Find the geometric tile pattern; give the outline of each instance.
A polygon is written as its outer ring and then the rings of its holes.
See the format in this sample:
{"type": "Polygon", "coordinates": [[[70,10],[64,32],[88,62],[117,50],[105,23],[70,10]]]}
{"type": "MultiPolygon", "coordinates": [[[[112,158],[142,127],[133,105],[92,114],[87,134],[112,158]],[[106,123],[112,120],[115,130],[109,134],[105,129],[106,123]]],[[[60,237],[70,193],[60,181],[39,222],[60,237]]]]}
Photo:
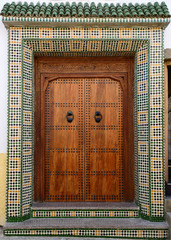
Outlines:
{"type": "Polygon", "coordinates": [[[23,147],[22,156],[22,216],[28,216],[30,213],[30,206],[32,202],[32,175],[33,153],[33,125],[34,127],[33,118],[33,89],[32,68],[32,62],[33,58],[32,57],[33,53],[31,48],[25,44],[23,46],[23,54],[22,75],[23,86],[22,105],[23,103],[22,112],[23,119],[22,126],[22,149],[23,147]]]}
{"type": "Polygon", "coordinates": [[[150,215],[149,210],[150,212],[150,194],[149,175],[150,171],[149,154],[149,124],[148,113],[149,107],[148,100],[149,102],[148,83],[148,76],[149,72],[148,63],[149,65],[148,56],[149,58],[148,44],[144,44],[137,52],[136,83],[137,88],[136,97],[137,102],[136,106],[137,114],[136,118],[138,123],[137,130],[137,137],[136,141],[138,152],[137,151],[138,157],[138,169],[139,201],[141,204],[141,215],[148,216],[150,215]]]}
{"type": "Polygon", "coordinates": [[[17,37],[10,34],[9,39],[10,42],[9,51],[9,107],[8,111],[9,117],[8,140],[8,176],[7,180],[8,188],[7,196],[8,200],[7,206],[8,212],[8,216],[11,217],[20,216],[21,206],[21,177],[20,179],[21,171],[21,126],[22,128],[21,121],[22,116],[21,111],[22,100],[22,96],[21,65],[21,52],[22,54],[21,45],[21,36],[18,35],[19,33],[17,32],[17,37]]]}
{"type": "Polygon", "coordinates": [[[80,217],[87,218],[104,218],[102,217],[109,218],[134,218],[139,217],[139,211],[137,210],[80,210],[76,209],[78,210],[32,210],[32,217],[35,218],[61,218],[59,217],[66,218],[82,218],[80,217]]]}
{"type": "Polygon", "coordinates": [[[110,237],[115,238],[129,239],[127,238],[136,239],[163,239],[168,239],[168,230],[166,229],[160,229],[156,230],[148,229],[113,229],[115,228],[109,229],[98,228],[94,229],[77,229],[73,228],[67,229],[57,229],[53,228],[55,229],[10,229],[4,230],[4,235],[7,236],[48,236],[69,237],[86,237],[95,238],[99,237],[108,238],[110,237]]]}
{"type": "Polygon", "coordinates": [[[134,180],[135,198],[135,203],[138,205],[140,205],[139,200],[139,186],[138,181],[139,183],[138,166],[138,132],[138,124],[137,120],[138,116],[137,111],[137,54],[138,56],[137,52],[135,55],[134,66],[134,80],[133,85],[134,89],[133,94],[133,109],[134,109],[133,113],[133,117],[134,135],[134,180]]]}
{"type": "Polygon", "coordinates": [[[120,56],[135,55],[136,50],[142,45],[142,41],[138,41],[134,42],[129,40],[120,41],[108,40],[94,40],[90,41],[86,39],[84,40],[70,40],[66,41],[60,40],[33,40],[29,41],[28,39],[24,42],[31,46],[36,55],[40,54],[45,55],[45,53],[49,53],[54,52],[58,55],[64,55],[65,52],[68,57],[68,53],[70,53],[75,52],[76,54],[83,55],[85,56],[86,54],[93,55],[93,52],[95,56],[100,55],[106,55],[107,52],[109,56],[110,55],[115,55],[120,56]]]}
{"type": "Polygon", "coordinates": [[[163,183],[164,161],[164,152],[163,148],[164,130],[162,126],[162,121],[164,121],[163,108],[164,110],[164,98],[163,93],[164,85],[164,81],[163,60],[164,62],[163,55],[163,34],[162,29],[150,29],[150,45],[151,51],[150,66],[150,144],[151,166],[151,175],[150,173],[151,181],[151,217],[155,219],[155,216],[162,216],[164,209],[164,201],[163,194],[164,196],[163,187],[164,189],[163,183]]]}
{"type": "Polygon", "coordinates": [[[8,183],[7,221],[19,221],[30,216],[30,207],[32,200],[32,188],[33,146],[33,77],[32,73],[33,69],[33,54],[42,54],[51,55],[52,52],[59,56],[120,56],[135,55],[135,82],[134,86],[135,96],[134,102],[136,111],[134,112],[135,136],[135,170],[137,169],[135,176],[136,201],[140,207],[140,214],[147,219],[156,220],[164,220],[164,200],[164,169],[163,164],[164,160],[163,145],[163,75],[163,46],[162,39],[163,33],[161,28],[73,28],[10,27],[9,42],[9,115],[8,176],[7,185],[8,183]]]}

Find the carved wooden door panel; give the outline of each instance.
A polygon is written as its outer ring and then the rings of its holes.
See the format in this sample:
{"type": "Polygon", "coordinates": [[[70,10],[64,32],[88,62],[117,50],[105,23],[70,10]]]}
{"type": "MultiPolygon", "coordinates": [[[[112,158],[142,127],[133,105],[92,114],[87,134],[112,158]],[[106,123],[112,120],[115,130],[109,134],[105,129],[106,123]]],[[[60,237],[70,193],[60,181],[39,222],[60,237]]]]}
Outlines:
{"type": "Polygon", "coordinates": [[[120,83],[114,79],[108,78],[95,78],[86,80],[85,96],[85,120],[86,118],[85,127],[85,151],[86,153],[85,158],[86,198],[87,201],[119,201],[123,200],[123,90],[120,83]]]}
{"type": "Polygon", "coordinates": [[[35,105],[35,122],[34,183],[34,201],[53,201],[57,202],[66,201],[132,201],[134,198],[134,184],[132,184],[134,179],[134,170],[133,157],[134,153],[133,136],[133,65],[134,59],[130,58],[100,57],[75,57],[69,58],[56,57],[52,58],[46,57],[38,57],[35,61],[35,93],[36,98],[35,105]]]}
{"type": "Polygon", "coordinates": [[[83,137],[83,79],[69,79],[71,78],[60,79],[60,78],[49,82],[45,92],[45,162],[44,169],[45,183],[45,191],[44,195],[45,201],[83,201],[83,166],[84,162],[83,137]]]}
{"type": "Polygon", "coordinates": [[[123,91],[120,82],[110,78],[59,78],[46,82],[45,99],[45,114],[43,111],[42,120],[45,115],[45,132],[43,133],[45,136],[44,170],[45,182],[44,195],[45,201],[119,201],[123,200],[123,121],[123,91]]]}

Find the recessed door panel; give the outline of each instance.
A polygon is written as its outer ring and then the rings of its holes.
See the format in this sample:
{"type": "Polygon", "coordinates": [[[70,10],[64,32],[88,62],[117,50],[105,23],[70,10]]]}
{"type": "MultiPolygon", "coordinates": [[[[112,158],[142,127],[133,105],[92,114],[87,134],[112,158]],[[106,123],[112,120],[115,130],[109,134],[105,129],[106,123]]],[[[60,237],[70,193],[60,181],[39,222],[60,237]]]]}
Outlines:
{"type": "Polygon", "coordinates": [[[83,153],[84,155],[82,140],[83,142],[83,125],[81,112],[83,108],[83,103],[81,99],[83,98],[83,92],[81,91],[83,87],[82,80],[67,79],[57,79],[48,82],[48,85],[46,89],[45,100],[45,201],[83,201],[83,153]]]}
{"type": "Polygon", "coordinates": [[[86,134],[85,138],[86,146],[86,163],[85,167],[86,175],[86,201],[114,201],[123,200],[123,125],[123,91],[120,82],[109,78],[95,78],[90,80],[86,79],[86,114],[86,134]]]}

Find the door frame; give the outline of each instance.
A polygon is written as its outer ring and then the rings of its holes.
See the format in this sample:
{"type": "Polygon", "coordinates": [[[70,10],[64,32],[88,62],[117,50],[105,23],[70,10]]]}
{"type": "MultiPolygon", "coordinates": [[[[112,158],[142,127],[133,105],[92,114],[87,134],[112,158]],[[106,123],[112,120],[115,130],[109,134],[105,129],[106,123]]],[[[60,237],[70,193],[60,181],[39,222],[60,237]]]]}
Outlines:
{"type": "MultiPolygon", "coordinates": [[[[40,159],[44,154],[44,148],[45,144],[44,140],[44,118],[41,117],[41,108],[45,109],[44,108],[43,102],[45,90],[48,86],[48,82],[58,78],[63,78],[67,77],[74,78],[90,78],[94,77],[101,78],[107,77],[115,80],[120,82],[123,90],[125,89],[125,84],[124,82],[126,78],[127,84],[127,94],[125,97],[123,93],[123,108],[125,108],[124,114],[127,115],[127,124],[123,124],[123,139],[125,148],[123,154],[123,159],[127,159],[123,163],[123,170],[124,180],[123,184],[124,200],[130,201],[134,201],[134,184],[132,184],[134,181],[134,146],[133,113],[133,71],[134,59],[131,57],[92,57],[102,61],[106,62],[110,60],[114,63],[119,64],[118,62],[125,62],[129,67],[128,72],[109,72],[101,73],[97,72],[89,73],[84,72],[80,73],[75,73],[71,72],[67,73],[54,73],[58,71],[50,72],[39,72],[39,66],[44,60],[47,64],[53,65],[56,59],[63,60],[63,57],[48,57],[48,63],[46,61],[47,57],[37,57],[34,62],[35,77],[35,96],[34,107],[35,111],[34,113],[34,117],[35,126],[34,124],[35,136],[34,167],[34,201],[43,201],[44,197],[44,161],[40,161],[40,159]],[[124,81],[123,81],[115,76],[124,76],[124,81]],[[49,79],[49,74],[51,76],[49,79]]],[[[80,57],[71,58],[79,61],[80,57]]],[[[83,57],[86,58],[92,58],[90,57],[83,57]]],[[[68,59],[71,59],[69,56],[68,59]]]]}

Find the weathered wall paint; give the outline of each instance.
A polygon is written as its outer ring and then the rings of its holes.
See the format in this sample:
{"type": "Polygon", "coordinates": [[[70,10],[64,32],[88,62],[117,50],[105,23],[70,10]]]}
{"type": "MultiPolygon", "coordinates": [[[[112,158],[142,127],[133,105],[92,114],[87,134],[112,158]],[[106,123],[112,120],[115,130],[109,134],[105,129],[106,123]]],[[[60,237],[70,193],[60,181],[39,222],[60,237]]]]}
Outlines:
{"type": "Polygon", "coordinates": [[[6,168],[7,154],[3,153],[0,153],[0,225],[4,225],[6,217],[5,216],[5,211],[6,195],[6,168]]]}

